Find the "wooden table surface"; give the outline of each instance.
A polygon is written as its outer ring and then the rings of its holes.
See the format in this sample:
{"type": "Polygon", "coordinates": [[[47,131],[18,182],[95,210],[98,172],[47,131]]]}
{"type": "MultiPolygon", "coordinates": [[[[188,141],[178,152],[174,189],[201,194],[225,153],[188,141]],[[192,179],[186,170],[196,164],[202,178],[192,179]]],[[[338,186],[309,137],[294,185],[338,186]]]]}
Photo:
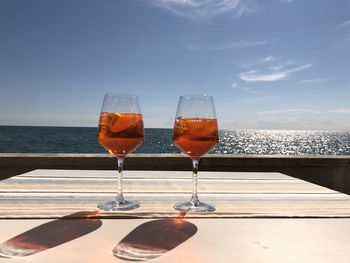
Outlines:
{"type": "MultiPolygon", "coordinates": [[[[212,213],[186,216],[230,218],[239,217],[350,217],[350,196],[323,187],[278,173],[210,172],[200,172],[198,188],[200,200],[208,201],[216,205],[216,211],[212,213]]],[[[74,216],[77,212],[97,210],[97,204],[102,201],[113,198],[116,193],[116,171],[60,170],[36,170],[31,172],[0,181],[0,218],[59,218],[70,214],[74,216]]],[[[128,199],[138,199],[141,203],[141,207],[133,211],[116,213],[98,213],[98,217],[175,217],[179,215],[173,208],[173,204],[178,201],[189,200],[191,195],[191,172],[181,171],[124,171],[124,196],[128,199]]]]}
{"type": "Polygon", "coordinates": [[[176,171],[125,171],[125,198],[140,200],[141,207],[130,212],[102,213],[95,208],[97,203],[114,196],[116,185],[115,171],[43,170],[35,170],[0,182],[0,262],[125,262],[125,259],[134,260],[152,260],[151,262],[340,262],[349,262],[350,258],[350,199],[347,195],[277,173],[199,172],[199,198],[214,203],[217,209],[213,214],[179,215],[171,206],[177,201],[190,199],[191,173],[176,171]]]}

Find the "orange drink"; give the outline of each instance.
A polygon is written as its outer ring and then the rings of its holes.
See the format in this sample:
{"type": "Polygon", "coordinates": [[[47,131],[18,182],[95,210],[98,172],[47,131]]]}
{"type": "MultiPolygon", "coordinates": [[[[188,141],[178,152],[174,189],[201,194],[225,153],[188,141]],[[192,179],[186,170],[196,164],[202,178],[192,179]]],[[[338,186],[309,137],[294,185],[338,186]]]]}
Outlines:
{"type": "Polygon", "coordinates": [[[142,144],[143,140],[144,127],[143,126],[142,114],[126,113],[102,112],[100,115],[98,131],[98,140],[102,146],[112,154],[119,158],[123,158],[129,153],[133,151],[142,144]]]}
{"type": "Polygon", "coordinates": [[[216,119],[206,118],[187,118],[179,117],[175,119],[173,140],[176,146],[183,152],[190,156],[192,159],[197,160],[215,146],[219,142],[218,135],[218,127],[216,119]]]}

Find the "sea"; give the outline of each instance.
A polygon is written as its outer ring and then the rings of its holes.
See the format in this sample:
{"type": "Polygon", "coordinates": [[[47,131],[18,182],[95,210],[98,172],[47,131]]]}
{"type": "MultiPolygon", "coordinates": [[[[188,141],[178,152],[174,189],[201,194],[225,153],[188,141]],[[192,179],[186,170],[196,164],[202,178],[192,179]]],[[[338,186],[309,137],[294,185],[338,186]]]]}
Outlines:
{"type": "MultiPolygon", "coordinates": [[[[220,143],[210,152],[221,154],[244,154],[267,155],[350,155],[350,132],[318,131],[265,130],[220,130],[220,143]]],[[[97,128],[85,127],[49,127],[27,126],[0,126],[0,153],[106,153],[106,150],[100,146],[96,138],[97,128]]],[[[180,153],[172,141],[172,129],[146,128],[145,130],[144,143],[134,152],[139,153],[180,153]]]]}

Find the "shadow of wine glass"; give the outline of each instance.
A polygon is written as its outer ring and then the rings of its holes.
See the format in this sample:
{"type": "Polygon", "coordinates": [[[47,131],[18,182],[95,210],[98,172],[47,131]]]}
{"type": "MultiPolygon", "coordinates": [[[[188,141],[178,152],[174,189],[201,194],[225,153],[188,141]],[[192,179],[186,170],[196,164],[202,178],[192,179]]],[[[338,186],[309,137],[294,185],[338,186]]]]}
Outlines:
{"type": "Polygon", "coordinates": [[[183,215],[175,219],[165,219],[155,220],[144,223],[137,227],[121,240],[113,250],[113,255],[124,260],[135,261],[141,261],[154,259],[173,249],[194,235],[197,231],[197,227],[193,224],[182,219],[183,215]]]}
{"type": "Polygon", "coordinates": [[[22,257],[38,253],[65,243],[90,233],[96,230],[102,225],[102,221],[95,217],[98,211],[88,212],[84,211],[65,216],[61,218],[38,226],[20,234],[6,241],[0,245],[0,257],[5,258],[22,257]]]}

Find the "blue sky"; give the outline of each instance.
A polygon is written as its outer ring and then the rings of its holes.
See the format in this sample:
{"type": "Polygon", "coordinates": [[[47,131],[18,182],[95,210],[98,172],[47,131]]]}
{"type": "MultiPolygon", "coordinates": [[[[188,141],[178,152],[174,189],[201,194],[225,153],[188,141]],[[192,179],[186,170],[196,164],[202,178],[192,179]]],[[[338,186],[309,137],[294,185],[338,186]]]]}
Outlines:
{"type": "Polygon", "coordinates": [[[133,93],[139,95],[146,127],[172,127],[179,95],[205,93],[213,96],[220,128],[285,129],[350,130],[350,1],[344,0],[268,0],[264,1],[252,0],[108,0],[101,1],[81,0],[0,0],[0,125],[47,125],[70,126],[96,126],[103,97],[106,92],[133,93]]]}

